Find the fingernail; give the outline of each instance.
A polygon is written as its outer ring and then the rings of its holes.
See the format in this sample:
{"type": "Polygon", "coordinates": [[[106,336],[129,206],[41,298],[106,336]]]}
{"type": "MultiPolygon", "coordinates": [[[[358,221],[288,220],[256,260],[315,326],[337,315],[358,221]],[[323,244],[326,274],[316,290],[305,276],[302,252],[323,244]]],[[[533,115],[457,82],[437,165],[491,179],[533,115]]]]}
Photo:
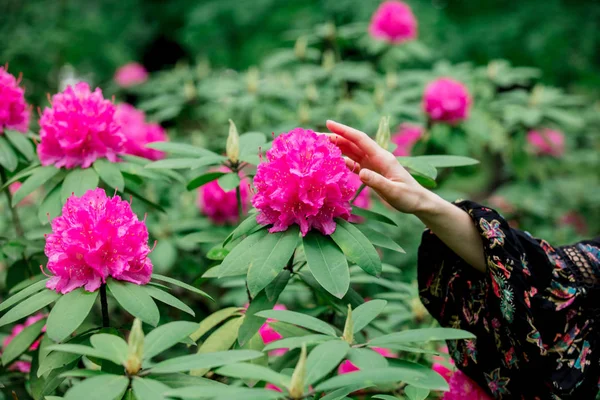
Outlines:
{"type": "Polygon", "coordinates": [[[371,171],[363,169],[360,174],[360,178],[364,181],[370,181],[373,175],[371,171]]]}

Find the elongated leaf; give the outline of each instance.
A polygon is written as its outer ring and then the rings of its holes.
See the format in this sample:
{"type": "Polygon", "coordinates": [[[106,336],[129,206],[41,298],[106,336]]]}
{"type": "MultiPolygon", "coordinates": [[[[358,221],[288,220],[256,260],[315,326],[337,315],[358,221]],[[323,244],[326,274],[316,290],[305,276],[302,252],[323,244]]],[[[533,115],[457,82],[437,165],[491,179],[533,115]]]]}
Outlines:
{"type": "Polygon", "coordinates": [[[189,387],[174,389],[164,394],[168,396],[179,397],[186,399],[191,399],[240,400],[269,400],[284,399],[286,395],[271,390],[250,388],[244,388],[229,386],[191,386],[189,387]]]}
{"type": "Polygon", "coordinates": [[[392,239],[387,235],[363,225],[359,225],[355,226],[371,241],[371,243],[378,247],[386,248],[401,253],[405,253],[404,249],[400,246],[392,239]]]}
{"type": "Polygon", "coordinates": [[[207,166],[221,164],[228,160],[227,159],[226,157],[220,155],[214,154],[215,155],[211,155],[205,156],[199,159],[196,168],[199,168],[207,166]]]}
{"type": "Polygon", "coordinates": [[[221,265],[219,278],[230,276],[234,276],[242,274],[246,274],[250,264],[252,262],[253,248],[269,233],[265,230],[261,230],[254,233],[247,237],[234,247],[232,251],[226,256],[221,265]]]}
{"type": "Polygon", "coordinates": [[[154,142],[146,144],[146,147],[163,151],[172,154],[180,156],[193,157],[201,157],[209,155],[216,155],[212,151],[202,148],[196,147],[186,143],[162,142],[154,142]]]}
{"type": "Polygon", "coordinates": [[[410,400],[425,400],[428,396],[430,392],[429,390],[409,385],[405,389],[405,393],[409,399],[410,400]]]}
{"type": "Polygon", "coordinates": [[[98,295],[98,292],[87,292],[82,288],[78,288],[60,297],[51,311],[48,317],[47,326],[47,333],[50,338],[59,343],[71,335],[83,322],[91,310],[98,295]]]}
{"type": "Polygon", "coordinates": [[[189,182],[186,186],[187,190],[193,190],[215,180],[227,174],[223,172],[209,172],[195,178],[189,182]]]}
{"type": "Polygon", "coordinates": [[[33,160],[35,157],[35,149],[31,140],[29,140],[25,134],[16,131],[5,129],[4,132],[9,142],[29,161],[33,160]]]}
{"type": "Polygon", "coordinates": [[[63,202],[62,204],[61,199],[61,184],[59,183],[46,195],[41,204],[38,210],[38,219],[42,225],[47,225],[50,221],[56,217],[61,214],[63,202]]]}
{"type": "Polygon", "coordinates": [[[43,185],[51,179],[61,171],[53,166],[51,166],[37,168],[34,173],[30,175],[28,179],[24,181],[22,185],[17,192],[13,195],[13,206],[19,204],[26,196],[30,194],[36,189],[43,185]]]}
{"type": "Polygon", "coordinates": [[[93,167],[102,181],[106,183],[109,186],[120,191],[124,190],[125,182],[121,170],[117,166],[105,159],[99,159],[94,162],[93,167]]]}
{"type": "Polygon", "coordinates": [[[428,162],[422,159],[415,157],[396,157],[401,165],[407,168],[412,172],[422,175],[427,178],[435,180],[437,176],[437,171],[435,167],[428,162]]]}
{"type": "Polygon", "coordinates": [[[0,166],[1,166],[12,172],[15,170],[18,164],[18,160],[17,156],[15,152],[9,143],[4,137],[0,136],[0,166]]]}
{"type": "Polygon", "coordinates": [[[309,268],[315,278],[323,288],[337,298],[342,298],[348,290],[350,282],[348,264],[345,256],[339,248],[331,238],[315,231],[310,231],[303,239],[304,249],[309,268]]]}
{"type": "Polygon", "coordinates": [[[276,299],[270,301],[263,290],[257,296],[253,298],[245,313],[243,322],[238,333],[238,343],[242,346],[257,333],[262,325],[266,322],[266,318],[263,318],[256,315],[260,311],[272,309],[276,303],[276,299]]]}
{"type": "MultiPolygon", "coordinates": [[[[399,398],[394,396],[386,395],[376,395],[372,397],[372,399],[385,400],[398,400],[399,398]]],[[[410,395],[409,398],[410,400],[410,395]]]]}
{"type": "Polygon", "coordinates": [[[356,333],[363,329],[381,313],[385,307],[388,301],[382,300],[372,300],[361,305],[352,311],[353,327],[353,332],[356,333]]]}
{"type": "Polygon", "coordinates": [[[90,340],[93,347],[107,355],[112,360],[118,361],[118,364],[124,365],[126,361],[128,352],[128,344],[121,338],[115,335],[104,333],[100,333],[91,336],[90,340]]]}
{"type": "Polygon", "coordinates": [[[335,330],[327,323],[311,316],[297,312],[286,310],[270,310],[266,311],[262,311],[256,314],[258,317],[271,318],[277,321],[285,322],[303,327],[311,330],[329,335],[336,336],[335,330]]]}
{"type": "Polygon", "coordinates": [[[114,358],[114,355],[111,353],[105,353],[104,351],[91,347],[79,344],[74,344],[66,343],[64,344],[59,344],[48,346],[48,350],[61,352],[75,354],[79,356],[83,356],[94,357],[114,362],[116,364],[120,363],[119,358],[114,358]]]}
{"type": "Polygon", "coordinates": [[[276,341],[272,342],[266,345],[263,350],[268,351],[279,349],[290,349],[301,348],[304,343],[308,346],[332,340],[336,340],[336,338],[332,336],[328,335],[316,334],[310,334],[308,335],[286,338],[276,341]]]}
{"type": "Polygon", "coordinates": [[[129,382],[128,378],[124,376],[112,375],[107,374],[87,379],[71,388],[65,395],[65,400],[79,400],[83,399],[90,400],[117,400],[121,398],[127,389],[129,382]]]}
{"type": "Polygon", "coordinates": [[[62,377],[66,377],[87,378],[102,375],[103,375],[107,374],[101,370],[92,370],[87,369],[83,370],[74,370],[65,372],[60,375],[62,377]]]}
{"type": "Polygon", "coordinates": [[[236,227],[228,236],[225,240],[223,246],[227,245],[230,241],[235,240],[251,232],[256,228],[260,226],[256,220],[256,213],[251,212],[249,216],[236,227]]]}
{"type": "Polygon", "coordinates": [[[263,381],[268,382],[280,387],[287,387],[290,382],[290,377],[287,376],[274,371],[267,367],[245,363],[238,364],[232,364],[219,368],[216,372],[217,374],[241,379],[248,379],[258,381],[263,381]]]}
{"type": "Polygon", "coordinates": [[[231,350],[204,354],[189,355],[172,358],[157,364],[151,368],[151,373],[156,374],[161,374],[188,371],[197,369],[206,368],[210,369],[225,365],[249,360],[263,356],[261,352],[249,350],[231,350]]]}
{"type": "Polygon", "coordinates": [[[2,355],[2,363],[5,367],[9,364],[23,353],[27,351],[34,342],[40,337],[41,331],[45,323],[45,319],[42,319],[31,325],[26,327],[4,347],[2,355]]]}
{"type": "MultiPolygon", "coordinates": [[[[16,293],[19,292],[28,287],[43,280],[47,279],[44,274],[40,274],[30,277],[29,277],[18,283],[12,287],[10,289],[8,292],[11,296],[16,293]]],[[[0,310],[1,312],[4,308],[0,303],[0,310]]]]}
{"type": "Polygon", "coordinates": [[[412,157],[413,160],[423,161],[432,166],[437,168],[456,167],[472,165],[478,164],[480,162],[478,160],[467,157],[462,156],[444,155],[423,155],[425,156],[412,157]]]}
{"type": "Polygon", "coordinates": [[[382,273],[382,265],[378,253],[369,240],[363,235],[361,231],[352,224],[342,219],[336,219],[337,225],[336,229],[331,237],[343,252],[349,261],[356,264],[369,274],[377,276],[382,273]]]}
{"type": "Polygon", "coordinates": [[[251,295],[255,296],[270,283],[273,281],[286,265],[292,256],[296,248],[298,241],[299,230],[296,224],[283,232],[278,232],[269,234],[262,238],[253,248],[252,254],[247,257],[251,259],[247,277],[247,285],[251,295]]]}
{"type": "Polygon", "coordinates": [[[110,291],[121,306],[132,315],[149,324],[155,326],[158,324],[160,316],[159,311],[155,303],[147,292],[141,287],[132,283],[122,283],[113,279],[108,279],[107,284],[110,291]]]}
{"type": "Polygon", "coordinates": [[[192,322],[184,321],[174,321],[160,326],[152,331],[145,337],[144,344],[144,359],[150,359],[183,340],[191,335],[197,328],[197,324],[192,322]]]}
{"type": "Polygon", "coordinates": [[[56,292],[49,290],[44,290],[28,298],[20,303],[10,310],[0,318],[0,326],[3,326],[23,318],[32,314],[56,300],[60,296],[56,292]]]}
{"type": "Polygon", "coordinates": [[[210,330],[220,323],[237,313],[242,309],[235,307],[229,307],[217,311],[202,320],[195,331],[189,337],[194,341],[196,341],[206,334],[210,330]]]}
{"type": "Polygon", "coordinates": [[[364,383],[359,384],[353,384],[333,391],[324,396],[319,400],[344,400],[348,399],[346,396],[356,391],[374,386],[372,384],[364,383]]]}
{"type": "Polygon", "coordinates": [[[180,373],[176,373],[172,374],[157,375],[152,377],[152,379],[163,383],[172,388],[186,387],[193,386],[226,386],[226,385],[218,381],[201,377],[193,376],[188,374],[180,373]]]}
{"type": "Polygon", "coordinates": [[[265,293],[270,301],[276,301],[287,285],[291,277],[291,272],[287,269],[282,270],[277,276],[265,289],[265,293]]]}
{"type": "Polygon", "coordinates": [[[152,274],[153,279],[169,283],[187,290],[201,295],[210,299],[214,301],[213,298],[203,291],[195,287],[175,279],[165,276],[158,274],[152,274]]]}
{"type": "Polygon", "coordinates": [[[150,285],[147,285],[143,287],[149,295],[153,298],[166,304],[183,311],[195,317],[194,311],[188,306],[176,297],[165,291],[150,285]]]}
{"type": "Polygon", "coordinates": [[[61,377],[62,373],[75,368],[75,361],[63,366],[50,371],[42,376],[42,373],[38,376],[35,372],[39,370],[38,357],[34,356],[31,362],[31,372],[29,375],[29,389],[30,387],[32,397],[37,400],[40,399],[48,399],[48,395],[52,394],[57,387],[65,380],[61,377]]]}
{"type": "Polygon", "coordinates": [[[352,214],[363,217],[369,220],[372,220],[384,223],[390,225],[397,226],[397,223],[388,217],[382,214],[369,210],[368,210],[354,206],[352,208],[352,214]]]}
{"type": "Polygon", "coordinates": [[[307,384],[311,385],[317,382],[332,371],[344,359],[350,348],[347,342],[340,340],[332,340],[318,345],[310,353],[306,361],[306,368],[307,372],[306,379],[307,384]]]}
{"type": "Polygon", "coordinates": [[[224,190],[222,191],[228,192],[234,190],[240,183],[240,179],[238,175],[234,173],[228,173],[218,178],[218,185],[224,190]]]}
{"type": "Polygon", "coordinates": [[[21,180],[33,174],[36,170],[40,168],[39,162],[34,162],[28,167],[22,170],[15,174],[0,186],[0,192],[5,190],[9,186],[13,183],[21,180]]]}
{"type": "Polygon", "coordinates": [[[132,381],[132,388],[135,395],[137,399],[150,400],[166,400],[164,393],[172,389],[163,383],[152,379],[146,378],[134,377],[132,381]]]}
{"type": "Polygon", "coordinates": [[[370,349],[360,348],[352,348],[348,353],[348,359],[361,370],[366,370],[376,368],[384,368],[388,367],[388,363],[385,357],[375,351],[370,349]]]}
{"type": "Polygon", "coordinates": [[[70,171],[66,176],[62,184],[61,193],[61,200],[63,203],[72,195],[80,197],[88,191],[94,189],[98,186],[99,180],[98,174],[94,170],[93,168],[87,168],[85,169],[77,168],[70,171]]]}
{"type": "Polygon", "coordinates": [[[240,154],[258,154],[259,148],[266,143],[267,139],[264,133],[258,132],[247,132],[240,135],[239,142],[240,154]]]}
{"type": "Polygon", "coordinates": [[[146,169],[192,169],[197,168],[201,166],[199,159],[195,158],[170,158],[172,159],[167,159],[155,161],[150,163],[145,166],[146,169]]]}
{"type": "Polygon", "coordinates": [[[217,233],[213,231],[203,231],[199,232],[194,232],[184,236],[179,239],[177,243],[183,243],[190,244],[193,248],[196,243],[214,243],[219,242],[224,238],[217,233]]]}
{"type": "Polygon", "coordinates": [[[31,284],[23,289],[0,304],[0,311],[3,311],[17,304],[26,299],[45,288],[47,282],[50,278],[47,278],[31,284]]]}
{"type": "Polygon", "coordinates": [[[381,347],[385,347],[385,344],[395,344],[418,343],[433,341],[437,341],[463,339],[471,339],[476,337],[468,331],[450,328],[422,328],[420,329],[414,329],[388,334],[372,339],[369,343],[369,345],[381,347]]]}
{"type": "MultiPolygon", "coordinates": [[[[242,318],[231,319],[214,331],[199,347],[197,353],[200,354],[211,354],[216,352],[229,350],[234,344],[238,336],[239,329],[245,317],[240,317],[242,318]]],[[[195,368],[189,372],[190,374],[196,376],[203,376],[209,371],[210,367],[203,368],[195,368]]]]}

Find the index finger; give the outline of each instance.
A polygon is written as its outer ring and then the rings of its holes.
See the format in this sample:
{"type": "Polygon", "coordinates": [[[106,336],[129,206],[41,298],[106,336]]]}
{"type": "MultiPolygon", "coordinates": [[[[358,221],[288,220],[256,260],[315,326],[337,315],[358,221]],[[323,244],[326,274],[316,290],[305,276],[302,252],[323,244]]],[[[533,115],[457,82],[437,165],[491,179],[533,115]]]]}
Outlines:
{"type": "Polygon", "coordinates": [[[376,155],[379,151],[383,150],[378,144],[365,133],[356,129],[334,121],[328,120],[326,123],[327,128],[333,132],[345,138],[356,145],[368,155],[376,155]]]}

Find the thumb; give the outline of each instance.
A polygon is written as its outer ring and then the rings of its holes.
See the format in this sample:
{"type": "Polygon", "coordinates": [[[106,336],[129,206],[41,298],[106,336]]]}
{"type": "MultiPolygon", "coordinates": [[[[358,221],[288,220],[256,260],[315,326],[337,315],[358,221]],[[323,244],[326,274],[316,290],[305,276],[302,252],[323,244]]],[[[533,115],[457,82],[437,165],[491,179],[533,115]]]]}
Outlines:
{"type": "Polygon", "coordinates": [[[380,194],[382,197],[386,198],[390,197],[395,190],[395,185],[392,181],[373,171],[364,168],[360,170],[359,176],[362,182],[366,185],[370,187],[380,194]]]}

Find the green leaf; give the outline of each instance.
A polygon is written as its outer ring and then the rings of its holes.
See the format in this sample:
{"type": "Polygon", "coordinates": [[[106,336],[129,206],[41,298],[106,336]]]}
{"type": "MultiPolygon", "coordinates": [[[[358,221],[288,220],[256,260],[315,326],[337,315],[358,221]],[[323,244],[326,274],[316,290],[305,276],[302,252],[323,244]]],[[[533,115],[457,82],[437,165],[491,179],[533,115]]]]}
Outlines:
{"type": "Polygon", "coordinates": [[[166,159],[155,161],[150,163],[145,166],[146,169],[194,169],[202,166],[198,158],[172,158],[170,159],[166,159]]]}
{"type": "MultiPolygon", "coordinates": [[[[34,355],[31,362],[31,372],[29,375],[29,388],[31,391],[31,396],[36,400],[43,399],[47,399],[49,400],[48,395],[52,394],[55,390],[64,380],[64,378],[60,376],[65,372],[76,368],[75,361],[52,370],[46,373],[42,377],[42,374],[35,374],[39,369],[38,356],[34,355]]],[[[43,348],[41,344],[39,348],[43,348]]]]}
{"type": "Polygon", "coordinates": [[[20,132],[5,129],[4,132],[8,140],[28,161],[32,161],[35,157],[35,149],[30,139],[28,139],[26,135],[20,132]]]}
{"type": "Polygon", "coordinates": [[[93,167],[96,172],[102,181],[112,188],[120,191],[124,191],[125,184],[123,176],[119,168],[113,163],[105,159],[99,159],[94,162],[93,167]]]}
{"type": "Polygon", "coordinates": [[[217,311],[202,320],[195,331],[189,336],[193,341],[197,341],[209,331],[217,325],[240,311],[240,308],[236,307],[229,307],[217,311]]]}
{"type": "Polygon", "coordinates": [[[26,299],[45,288],[47,282],[50,278],[47,278],[31,284],[20,291],[14,295],[10,297],[0,304],[0,311],[3,311],[17,304],[26,299]]]}
{"type": "Polygon", "coordinates": [[[31,165],[15,174],[0,186],[0,191],[4,190],[13,183],[22,180],[22,179],[31,175],[38,169],[40,168],[39,162],[35,162],[31,164],[31,165]]]}
{"type": "Polygon", "coordinates": [[[224,241],[223,246],[227,245],[230,241],[235,240],[247,234],[259,226],[260,226],[256,220],[256,214],[251,213],[248,217],[237,226],[228,236],[224,241]]]}
{"type": "MultiPolygon", "coordinates": [[[[34,276],[25,279],[13,286],[9,289],[8,294],[12,295],[23,290],[24,289],[29,287],[30,286],[43,280],[47,280],[47,279],[44,274],[39,274],[34,276]]],[[[0,304],[0,311],[1,311],[5,308],[1,306],[4,303],[0,304]]]]}
{"type": "Polygon", "coordinates": [[[268,235],[268,230],[261,230],[254,233],[244,239],[234,247],[232,251],[227,255],[219,267],[220,273],[219,278],[246,274],[250,264],[252,262],[253,248],[255,246],[260,242],[260,240],[268,235]]]}
{"type": "Polygon", "coordinates": [[[22,353],[26,352],[33,343],[40,337],[41,331],[45,323],[45,319],[42,319],[31,325],[26,327],[4,347],[2,355],[2,363],[5,367],[22,354],[22,353]]]}
{"type": "Polygon", "coordinates": [[[218,178],[218,184],[224,192],[229,192],[233,190],[239,185],[240,185],[240,180],[239,175],[238,175],[234,173],[228,173],[218,178]]]}
{"type": "Polygon", "coordinates": [[[90,341],[93,347],[105,354],[112,360],[118,361],[118,364],[125,365],[128,353],[128,344],[123,339],[118,336],[106,333],[100,333],[91,336],[90,341]]]}
{"type": "Polygon", "coordinates": [[[71,388],[66,394],[64,398],[66,400],[79,400],[83,399],[90,400],[117,400],[121,398],[127,389],[129,382],[128,378],[124,376],[112,375],[107,374],[84,380],[71,388]]]}
{"type": "Polygon", "coordinates": [[[379,213],[369,210],[364,209],[359,207],[353,206],[352,209],[352,214],[366,218],[368,220],[372,220],[376,221],[395,226],[397,227],[397,223],[388,217],[379,213]]]}
{"type": "Polygon", "coordinates": [[[76,168],[67,174],[62,184],[61,193],[61,200],[63,203],[72,195],[80,197],[88,191],[97,188],[99,181],[98,175],[93,168],[85,168],[87,169],[76,168]]]}
{"type": "Polygon", "coordinates": [[[226,385],[218,381],[201,377],[192,376],[188,374],[180,373],[173,374],[168,374],[153,376],[152,379],[163,383],[172,388],[195,386],[226,386],[226,385]]]}
{"type": "Polygon", "coordinates": [[[89,292],[80,287],[68,293],[63,295],[59,298],[49,314],[47,324],[47,335],[56,342],[60,342],[71,335],[83,322],[91,310],[98,295],[98,291],[93,292],[89,292]]]}
{"type": "Polygon", "coordinates": [[[192,246],[198,243],[215,243],[220,241],[224,238],[216,232],[212,231],[202,231],[198,232],[194,232],[184,236],[179,239],[178,243],[186,242],[184,243],[189,244],[192,246]]]}
{"type": "Polygon", "coordinates": [[[151,373],[156,374],[161,374],[187,371],[207,368],[211,369],[229,364],[236,363],[262,357],[262,353],[257,351],[247,350],[231,350],[204,354],[187,355],[173,358],[154,365],[151,369],[151,373]]]}
{"type": "Polygon", "coordinates": [[[32,314],[55,301],[60,295],[54,291],[46,289],[28,298],[20,303],[3,315],[0,319],[0,326],[3,326],[23,318],[32,314]]]}
{"type": "Polygon", "coordinates": [[[349,399],[346,396],[353,392],[373,386],[374,385],[368,384],[353,384],[333,391],[328,393],[328,394],[318,400],[345,400],[349,399]]]}
{"type": "MultiPolygon", "coordinates": [[[[197,353],[200,354],[211,354],[215,352],[229,350],[234,344],[238,336],[239,329],[244,319],[244,317],[229,320],[213,332],[198,348],[197,353]]],[[[190,373],[196,376],[203,376],[209,371],[209,367],[203,368],[194,368],[190,373]]]]}
{"type": "Polygon", "coordinates": [[[365,348],[351,348],[348,354],[348,359],[354,364],[361,370],[366,370],[376,368],[384,368],[388,367],[388,363],[385,357],[373,350],[365,348]]]}
{"type": "Polygon", "coordinates": [[[199,176],[195,178],[188,183],[186,187],[188,191],[190,191],[202,186],[219,178],[227,174],[223,172],[209,172],[199,176]]]}
{"type": "Polygon", "coordinates": [[[317,382],[332,371],[344,359],[350,348],[347,342],[340,340],[332,340],[318,345],[310,353],[306,361],[306,369],[307,373],[306,378],[306,384],[311,385],[317,382]]]}
{"type": "Polygon", "coordinates": [[[363,329],[381,313],[385,307],[388,301],[382,300],[372,300],[364,303],[352,311],[353,327],[353,332],[356,333],[363,329]]]}
{"type": "Polygon", "coordinates": [[[146,143],[146,147],[163,151],[172,154],[180,156],[193,157],[203,157],[209,155],[216,155],[211,151],[206,149],[193,146],[187,143],[161,142],[146,143]]]}
{"type": "Polygon", "coordinates": [[[303,239],[304,249],[308,265],[314,277],[322,287],[337,298],[342,298],[348,290],[350,282],[348,263],[343,253],[331,238],[315,231],[310,231],[303,239]]]}
{"type": "Polygon", "coordinates": [[[405,393],[409,399],[410,400],[424,400],[428,397],[430,392],[428,389],[420,388],[410,385],[405,388],[405,393]]]}
{"type": "Polygon", "coordinates": [[[252,253],[247,256],[250,260],[250,264],[247,276],[247,287],[253,297],[257,294],[276,278],[286,265],[294,253],[298,241],[299,229],[296,224],[283,232],[270,233],[261,239],[253,248],[252,253]]]}
{"type": "Polygon", "coordinates": [[[169,283],[176,286],[183,288],[187,290],[201,295],[210,299],[214,301],[214,299],[206,293],[199,289],[190,285],[175,279],[165,276],[158,274],[152,274],[153,279],[169,283]]]}
{"type": "Polygon", "coordinates": [[[0,166],[2,166],[8,170],[12,172],[17,168],[18,164],[18,159],[16,154],[12,147],[9,143],[4,137],[0,136],[0,166]]]}
{"type": "Polygon", "coordinates": [[[266,311],[262,311],[256,314],[257,316],[265,318],[271,318],[275,320],[296,325],[318,332],[333,336],[337,336],[335,330],[327,323],[311,316],[297,312],[286,310],[270,310],[266,311]]]}
{"type": "Polygon", "coordinates": [[[364,225],[355,225],[367,238],[373,244],[378,247],[387,248],[387,249],[402,253],[405,253],[404,249],[400,246],[389,236],[380,232],[370,228],[364,225]]]}
{"type": "Polygon", "coordinates": [[[189,337],[197,328],[198,324],[196,323],[185,321],[175,321],[160,326],[146,335],[144,343],[144,359],[148,360],[189,337]]]}
{"type": "Polygon", "coordinates": [[[247,379],[257,381],[263,381],[268,382],[280,387],[288,387],[290,382],[290,377],[287,376],[274,371],[267,367],[245,363],[241,363],[239,364],[232,364],[222,367],[215,371],[217,374],[242,379],[247,379]]]}
{"type": "Polygon", "coordinates": [[[422,175],[427,178],[435,180],[437,176],[437,171],[435,167],[426,161],[416,157],[396,157],[401,165],[407,168],[412,172],[422,175]]]}
{"type": "Polygon", "coordinates": [[[316,344],[324,342],[338,339],[330,335],[314,334],[308,334],[310,335],[291,337],[286,338],[276,341],[272,342],[266,345],[263,350],[268,351],[279,349],[290,349],[301,348],[303,344],[309,345],[316,344]]]}
{"type": "Polygon", "coordinates": [[[95,348],[79,344],[74,344],[67,343],[63,344],[59,344],[53,345],[47,347],[48,350],[61,352],[75,354],[79,356],[83,356],[94,357],[114,362],[116,364],[120,364],[119,358],[114,358],[113,359],[114,355],[95,348]]]}
{"type": "Polygon", "coordinates": [[[151,207],[164,213],[166,213],[166,210],[160,205],[152,201],[151,201],[140,194],[129,187],[127,186],[122,193],[120,192],[119,191],[119,195],[124,198],[128,197],[130,196],[125,196],[122,194],[126,193],[139,200],[143,203],[146,204],[151,207]]]}
{"type": "Polygon", "coordinates": [[[131,385],[134,393],[137,399],[144,400],[166,400],[164,393],[172,389],[163,383],[152,379],[147,378],[133,377],[131,385]]]}
{"type": "Polygon", "coordinates": [[[153,298],[166,304],[183,311],[195,317],[194,311],[188,306],[176,297],[165,291],[150,285],[143,286],[144,288],[149,295],[153,298]]]}
{"type": "Polygon", "coordinates": [[[148,293],[140,286],[129,282],[123,283],[112,279],[108,279],[107,282],[108,287],[117,301],[128,313],[153,326],[157,326],[160,316],[159,311],[155,303],[148,293]]]}
{"type": "Polygon", "coordinates": [[[206,257],[210,260],[216,261],[220,261],[224,260],[227,255],[228,255],[230,251],[228,249],[224,248],[219,245],[216,245],[207,252],[206,257]]]}
{"type": "Polygon", "coordinates": [[[30,175],[28,179],[24,181],[22,185],[17,192],[13,195],[13,205],[19,204],[26,196],[30,194],[36,189],[43,185],[51,179],[60,172],[60,170],[52,166],[37,168],[34,173],[30,175]]]}
{"type": "Polygon", "coordinates": [[[412,157],[412,159],[426,162],[428,164],[434,167],[439,168],[456,167],[474,165],[479,163],[478,160],[467,157],[462,156],[444,155],[423,155],[425,156],[412,157]]]}
{"type": "Polygon", "coordinates": [[[368,238],[364,236],[362,232],[352,224],[342,219],[336,219],[337,226],[331,237],[343,252],[349,261],[357,265],[362,269],[369,274],[377,276],[382,273],[382,264],[376,249],[372,245],[368,238]]]}
{"type": "MultiPolygon", "coordinates": [[[[389,400],[399,400],[399,398],[394,396],[386,395],[376,395],[372,397],[372,399],[389,400]]],[[[429,394],[429,391],[428,392],[429,394]]]]}
{"type": "Polygon", "coordinates": [[[61,192],[61,184],[58,184],[46,195],[42,202],[38,211],[38,218],[42,225],[46,225],[54,218],[60,215],[62,211],[61,192]]]}
{"type": "Polygon", "coordinates": [[[448,328],[423,328],[419,329],[412,329],[380,336],[371,340],[368,345],[381,347],[387,344],[419,343],[433,341],[438,341],[462,339],[470,339],[475,338],[475,335],[467,331],[458,329],[448,328]]]}
{"type": "Polygon", "coordinates": [[[83,370],[84,369],[80,370],[73,370],[65,372],[60,375],[61,377],[65,377],[88,378],[101,375],[105,375],[107,373],[101,370],[91,370],[87,369],[83,370]]]}
{"type": "Polygon", "coordinates": [[[286,395],[271,390],[228,386],[193,386],[176,389],[174,389],[164,394],[171,397],[178,397],[186,399],[203,399],[226,400],[268,400],[283,399],[286,395]]]}
{"type": "Polygon", "coordinates": [[[258,312],[272,309],[275,304],[277,299],[269,300],[264,291],[263,291],[253,298],[245,313],[243,322],[238,333],[238,343],[242,346],[257,333],[262,325],[266,322],[266,318],[262,318],[256,315],[258,312]]]}
{"type": "Polygon", "coordinates": [[[291,272],[287,269],[282,270],[277,276],[269,285],[265,287],[265,293],[270,301],[276,301],[287,285],[291,277],[291,272]]]}
{"type": "Polygon", "coordinates": [[[250,154],[255,155],[259,153],[259,148],[266,143],[267,139],[263,133],[259,132],[248,132],[240,135],[239,140],[240,155],[250,154]]]}

